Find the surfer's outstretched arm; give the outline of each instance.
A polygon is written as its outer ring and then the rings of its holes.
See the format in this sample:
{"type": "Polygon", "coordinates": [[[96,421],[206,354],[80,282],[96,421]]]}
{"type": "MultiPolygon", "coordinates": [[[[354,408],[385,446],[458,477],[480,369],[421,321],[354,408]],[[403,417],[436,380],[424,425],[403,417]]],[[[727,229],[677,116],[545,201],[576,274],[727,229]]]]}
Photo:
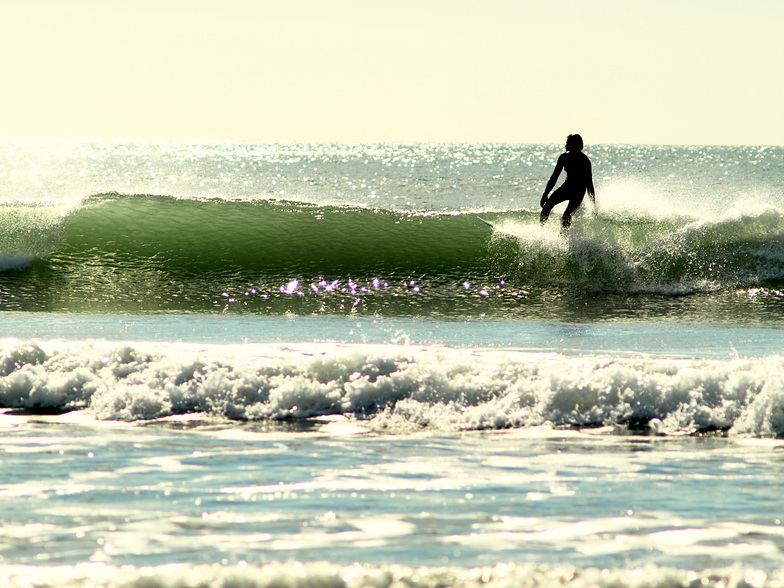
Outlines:
{"type": "Polygon", "coordinates": [[[564,168],[563,155],[558,158],[558,160],[554,170],[547,184],[540,203],[543,208],[547,200],[548,196],[555,185],[562,169],[564,168]]]}

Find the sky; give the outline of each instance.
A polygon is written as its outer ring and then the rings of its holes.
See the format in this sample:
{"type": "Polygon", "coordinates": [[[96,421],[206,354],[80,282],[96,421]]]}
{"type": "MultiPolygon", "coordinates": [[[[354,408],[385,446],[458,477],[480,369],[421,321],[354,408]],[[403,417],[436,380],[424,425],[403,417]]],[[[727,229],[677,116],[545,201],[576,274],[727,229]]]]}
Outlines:
{"type": "Polygon", "coordinates": [[[580,132],[587,143],[674,144],[784,144],[784,2],[779,0],[0,0],[0,138],[31,138],[285,142],[457,142],[560,143],[567,133],[580,132]]]}

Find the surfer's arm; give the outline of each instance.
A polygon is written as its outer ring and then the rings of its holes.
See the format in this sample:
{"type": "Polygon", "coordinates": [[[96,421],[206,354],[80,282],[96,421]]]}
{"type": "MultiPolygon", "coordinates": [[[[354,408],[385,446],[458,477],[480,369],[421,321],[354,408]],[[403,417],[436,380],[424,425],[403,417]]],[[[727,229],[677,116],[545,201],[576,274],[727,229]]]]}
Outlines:
{"type": "Polygon", "coordinates": [[[545,203],[549,194],[555,185],[560,174],[564,166],[562,159],[563,159],[563,154],[558,160],[554,170],[547,184],[541,200],[541,206],[544,206],[545,203]]]}
{"type": "Polygon", "coordinates": [[[596,196],[590,166],[588,170],[587,185],[587,190],[594,204],[596,204],[596,196]]]}

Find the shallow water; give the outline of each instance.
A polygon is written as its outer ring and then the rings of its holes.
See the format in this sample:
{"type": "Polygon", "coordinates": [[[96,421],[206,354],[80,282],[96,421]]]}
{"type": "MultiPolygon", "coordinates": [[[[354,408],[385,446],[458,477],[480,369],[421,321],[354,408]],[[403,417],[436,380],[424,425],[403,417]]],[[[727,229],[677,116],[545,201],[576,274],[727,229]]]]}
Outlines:
{"type": "Polygon", "coordinates": [[[359,561],[386,564],[474,567],[514,561],[605,568],[631,568],[648,564],[692,568],[729,566],[737,561],[765,570],[779,567],[784,536],[779,517],[782,447],[777,441],[619,436],[602,431],[570,432],[543,427],[519,431],[455,434],[382,435],[344,418],[328,418],[307,424],[228,424],[221,421],[166,419],[139,425],[95,423],[76,415],[31,417],[6,411],[2,418],[4,440],[3,499],[17,505],[3,514],[5,564],[75,564],[84,560],[145,567],[176,561],[196,563],[226,562],[325,561],[346,565],[359,561]]]}

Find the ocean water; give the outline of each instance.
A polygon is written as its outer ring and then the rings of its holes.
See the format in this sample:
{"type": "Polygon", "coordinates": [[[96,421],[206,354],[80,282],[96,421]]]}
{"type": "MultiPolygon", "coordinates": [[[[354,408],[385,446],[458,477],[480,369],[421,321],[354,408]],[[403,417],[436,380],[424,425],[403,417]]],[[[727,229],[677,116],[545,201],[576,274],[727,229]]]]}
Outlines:
{"type": "Polygon", "coordinates": [[[433,145],[23,142],[0,142],[0,585],[32,586],[784,586],[784,336],[784,147],[587,145],[594,167],[598,211],[586,201],[568,234],[560,234],[559,207],[544,228],[538,224],[538,200],[560,150],[558,145],[433,145]]]}

